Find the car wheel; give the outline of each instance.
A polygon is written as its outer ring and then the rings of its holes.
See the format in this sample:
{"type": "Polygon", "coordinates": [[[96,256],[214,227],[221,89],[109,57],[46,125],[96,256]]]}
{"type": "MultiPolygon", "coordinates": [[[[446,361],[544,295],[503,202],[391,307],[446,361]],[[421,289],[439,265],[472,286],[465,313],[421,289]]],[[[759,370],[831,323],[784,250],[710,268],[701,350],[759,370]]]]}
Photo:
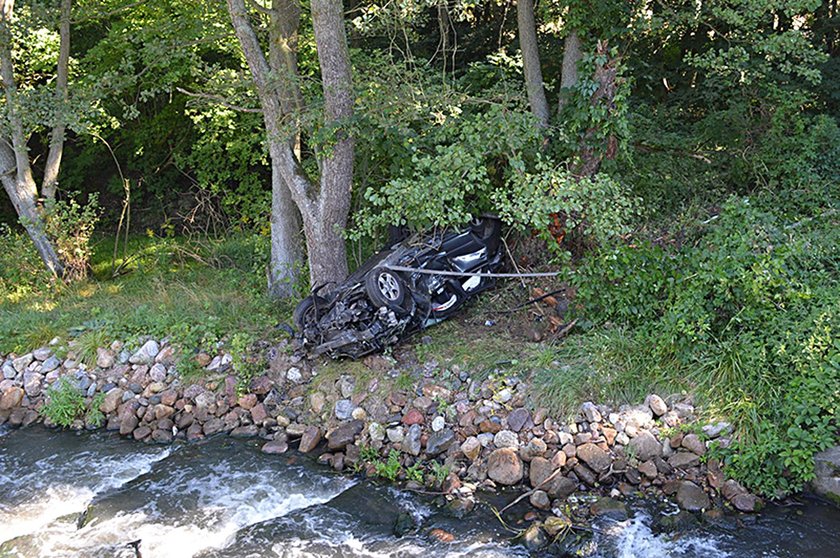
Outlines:
{"type": "Polygon", "coordinates": [[[323,315],[327,312],[329,303],[326,299],[313,295],[303,299],[296,307],[293,314],[293,320],[298,330],[302,332],[307,329],[317,325],[319,317],[323,315]]]}
{"type": "Polygon", "coordinates": [[[366,275],[365,280],[365,288],[369,299],[378,307],[385,307],[397,311],[401,311],[406,292],[405,286],[401,278],[393,271],[381,267],[376,268],[366,275]]]}

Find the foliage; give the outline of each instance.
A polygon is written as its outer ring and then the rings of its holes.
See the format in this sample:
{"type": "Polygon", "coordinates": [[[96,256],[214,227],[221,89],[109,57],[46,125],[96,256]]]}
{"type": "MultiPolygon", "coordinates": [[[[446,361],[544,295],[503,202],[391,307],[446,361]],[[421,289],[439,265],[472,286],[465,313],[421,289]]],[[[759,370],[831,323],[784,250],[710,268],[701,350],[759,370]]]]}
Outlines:
{"type": "Polygon", "coordinates": [[[45,206],[45,231],[53,241],[59,256],[65,266],[65,279],[72,282],[84,278],[88,274],[92,249],[90,242],[100,215],[100,210],[98,202],[98,194],[92,193],[85,204],[79,203],[77,194],[71,194],[65,199],[49,200],[45,206]]]}
{"type": "Polygon", "coordinates": [[[40,413],[54,424],[67,428],[78,418],[85,413],[87,407],[85,402],[85,398],[80,389],[66,376],[62,377],[46,390],[47,400],[40,413]]]}
{"type": "Polygon", "coordinates": [[[378,461],[374,464],[376,475],[384,478],[392,482],[395,481],[402,469],[400,462],[399,453],[397,450],[392,449],[389,453],[387,461],[378,461]]]}
{"type": "Polygon", "coordinates": [[[12,228],[4,223],[0,223],[0,244],[3,248],[0,252],[0,299],[9,300],[16,300],[50,288],[53,282],[51,276],[44,267],[27,235],[23,232],[12,228]]]}
{"type": "Polygon", "coordinates": [[[771,496],[798,490],[812,475],[812,455],[837,441],[836,402],[838,398],[838,293],[836,286],[839,258],[836,216],[837,188],[826,184],[809,195],[799,192],[799,210],[779,203],[780,196],[769,193],[749,199],[732,198],[715,218],[700,226],[695,243],[680,250],[644,244],[603,251],[580,264],[575,275],[582,315],[596,324],[616,322],[621,328],[602,326],[582,339],[571,339],[557,357],[566,365],[561,386],[548,373],[536,375],[535,384],[542,396],[557,403],[590,397],[636,400],[652,389],[691,390],[703,399],[708,414],[729,417],[738,427],[736,444],[724,452],[734,474],[751,487],[771,496]]]}

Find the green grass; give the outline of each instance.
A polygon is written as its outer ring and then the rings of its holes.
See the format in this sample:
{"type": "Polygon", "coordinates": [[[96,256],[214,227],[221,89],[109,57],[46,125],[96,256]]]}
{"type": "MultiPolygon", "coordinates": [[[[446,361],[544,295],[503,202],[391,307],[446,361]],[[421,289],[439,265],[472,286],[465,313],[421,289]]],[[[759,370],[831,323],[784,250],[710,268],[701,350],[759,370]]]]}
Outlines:
{"type": "Polygon", "coordinates": [[[116,339],[130,342],[139,335],[167,336],[187,348],[215,341],[232,332],[255,336],[268,334],[276,323],[289,320],[290,306],[277,304],[264,295],[264,276],[259,272],[237,264],[235,254],[242,251],[233,241],[221,242],[197,252],[178,239],[139,237],[130,238],[127,260],[117,259],[117,266],[124,265],[127,274],[112,277],[113,241],[101,240],[96,244],[91,265],[93,274],[89,279],[69,285],[27,289],[7,289],[0,292],[0,352],[22,352],[45,344],[55,337],[64,339],[77,338],[77,350],[84,361],[95,359],[95,346],[116,339]],[[225,254],[225,258],[213,258],[216,253],[225,254]],[[222,268],[217,262],[229,262],[222,268]]]}

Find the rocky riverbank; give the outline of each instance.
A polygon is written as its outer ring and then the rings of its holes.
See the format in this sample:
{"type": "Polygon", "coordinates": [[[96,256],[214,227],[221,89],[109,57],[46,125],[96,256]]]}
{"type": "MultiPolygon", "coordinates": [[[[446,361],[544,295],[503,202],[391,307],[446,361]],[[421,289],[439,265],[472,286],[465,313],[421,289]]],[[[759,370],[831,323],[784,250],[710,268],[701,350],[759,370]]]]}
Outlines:
{"type": "Polygon", "coordinates": [[[569,502],[577,503],[575,513],[620,516],[626,512],[622,499],[640,494],[672,499],[686,512],[708,512],[726,506],[742,512],[756,511],[763,503],[734,480],[727,480],[718,460],[709,455],[710,447],[728,445],[732,428],[727,423],[697,424],[694,406],[686,398],[650,395],[643,405],[613,409],[587,401],[571,420],[561,420],[546,409],[529,407],[524,381],[501,373],[475,379],[468,370],[442,369],[434,363],[402,362],[380,356],[366,358],[364,379],[348,374],[328,373],[321,365],[291,356],[284,346],[269,348],[264,372],[245,383],[233,373],[231,354],[191,356],[204,369],[203,380],[188,384],[179,375],[176,349],[164,341],[150,339],[131,351],[117,343],[97,350],[94,367],[80,363],[72,345],[59,357],[51,346],[22,355],[0,355],[0,424],[25,425],[41,420],[52,385],[65,376],[98,410],[74,421],[72,428],[106,428],[149,443],[193,442],[219,433],[264,439],[263,452],[281,454],[293,449],[318,455],[318,460],[340,471],[349,470],[403,480],[417,489],[425,485],[446,494],[453,509],[465,514],[473,506],[475,491],[517,486],[534,508],[528,518],[538,520],[528,536],[538,546],[545,531],[549,536],[563,528],[569,502]]]}

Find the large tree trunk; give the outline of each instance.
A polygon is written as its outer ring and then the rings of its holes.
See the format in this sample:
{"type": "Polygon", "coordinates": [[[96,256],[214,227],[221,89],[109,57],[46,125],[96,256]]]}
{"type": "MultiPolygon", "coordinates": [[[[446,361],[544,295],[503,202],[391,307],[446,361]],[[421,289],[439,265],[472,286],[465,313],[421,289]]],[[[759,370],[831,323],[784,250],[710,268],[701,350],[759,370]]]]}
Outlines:
{"type": "Polygon", "coordinates": [[[517,17],[520,48],[522,53],[524,74],[529,102],[531,110],[537,119],[540,127],[544,128],[548,126],[549,120],[549,109],[544,89],[538,46],[533,0],[517,0],[517,17]]]}
{"type": "Polygon", "coordinates": [[[559,110],[562,111],[568,100],[571,90],[578,82],[578,64],[582,58],[581,43],[580,39],[576,31],[572,31],[564,40],[564,52],[562,64],[561,83],[561,88],[558,105],[559,110]]]}
{"type": "Polygon", "coordinates": [[[18,111],[17,94],[11,48],[11,31],[9,27],[12,19],[14,4],[14,0],[0,0],[0,74],[6,99],[6,114],[9,137],[0,137],[0,178],[9,197],[21,221],[28,233],[46,267],[57,277],[62,277],[64,273],[64,266],[53,245],[45,232],[43,219],[38,207],[37,187],[33,177],[28,154],[27,139],[18,111]]]}
{"type": "Polygon", "coordinates": [[[307,237],[308,245],[327,243],[333,244],[325,250],[317,249],[310,253],[310,274],[313,282],[340,282],[348,275],[348,268],[345,242],[341,235],[345,229],[350,207],[354,157],[354,142],[346,130],[353,113],[353,92],[350,60],[344,23],[343,5],[341,0],[311,0],[311,10],[315,40],[318,54],[324,96],[326,124],[336,130],[336,141],[327,157],[323,160],[316,222],[306,224],[306,231],[319,231],[315,238],[307,237]]]}
{"type": "MultiPolygon", "coordinates": [[[[273,170],[282,178],[299,210],[303,221],[312,286],[343,280],[347,274],[346,248],[343,233],[349,211],[353,164],[353,140],[342,127],[352,117],[353,97],[349,57],[344,26],[341,0],[315,0],[311,2],[313,26],[321,70],[325,125],[335,130],[334,142],[319,161],[321,173],[317,188],[305,174],[293,150],[293,132],[284,119],[288,114],[282,109],[286,99],[294,99],[296,84],[284,61],[282,68],[276,68],[267,61],[248,17],[243,0],[227,0],[234,28],[253,76],[263,110],[273,170]]],[[[281,59],[290,59],[279,51],[269,58],[279,65],[281,59]]],[[[272,18],[273,26],[282,23],[280,17],[272,18]]],[[[281,14],[288,20],[295,15],[285,11],[281,14]]],[[[279,221],[283,221],[283,216],[273,215],[279,221]]]]}
{"type": "Polygon", "coordinates": [[[57,120],[53,125],[49,150],[45,167],[42,185],[42,197],[49,199],[54,199],[58,182],[58,177],[63,151],[66,127],[65,122],[66,103],[68,95],[68,78],[70,50],[70,27],[72,0],[61,0],[60,29],[60,42],[56,76],[56,92],[57,120]]]}

